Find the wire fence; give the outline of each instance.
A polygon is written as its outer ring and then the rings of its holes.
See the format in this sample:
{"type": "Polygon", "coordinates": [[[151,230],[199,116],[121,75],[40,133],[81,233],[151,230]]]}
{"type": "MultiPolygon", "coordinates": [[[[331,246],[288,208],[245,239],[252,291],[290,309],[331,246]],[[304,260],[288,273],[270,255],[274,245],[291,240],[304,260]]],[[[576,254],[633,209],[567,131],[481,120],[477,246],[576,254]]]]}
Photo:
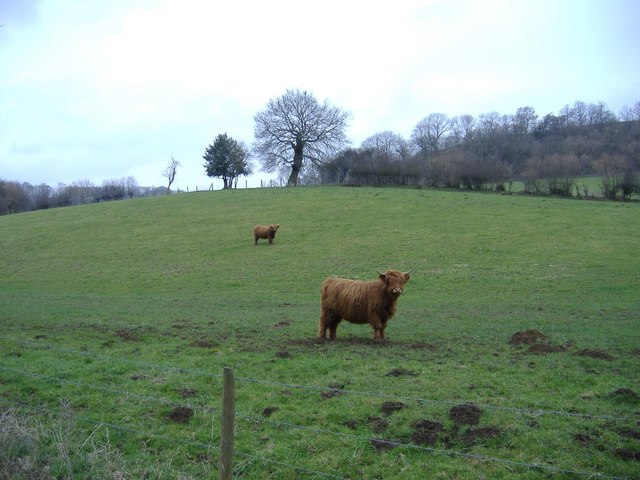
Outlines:
{"type": "MultiPolygon", "coordinates": [[[[383,439],[300,423],[272,419],[267,416],[243,413],[241,404],[240,411],[234,411],[235,419],[253,426],[269,427],[273,429],[301,432],[306,435],[326,435],[350,442],[418,451],[434,455],[494,463],[508,467],[585,478],[619,479],[626,478],[603,473],[562,468],[552,464],[553,460],[546,463],[519,461],[445,448],[440,448],[396,440],[383,439]]],[[[0,384],[10,384],[13,378],[27,379],[52,385],[71,387],[82,393],[95,392],[115,396],[125,401],[134,401],[177,409],[186,408],[197,413],[212,416],[212,420],[221,417],[222,408],[210,404],[183,398],[179,400],[168,398],[166,393],[162,396],[136,392],[138,385],[125,383],[124,388],[115,387],[105,382],[85,382],[69,378],[64,374],[53,375],[22,367],[4,365],[0,367],[2,375],[0,384]]],[[[127,365],[140,368],[208,378],[218,383],[221,391],[223,374],[102,354],[96,352],[66,348],[43,342],[0,335],[0,340],[5,342],[4,350],[9,345],[50,352],[51,355],[98,359],[103,360],[111,365],[127,365]]],[[[122,432],[166,441],[208,451],[220,452],[223,439],[209,431],[206,440],[183,439],[152,430],[132,427],[129,422],[104,419],[106,412],[94,411],[87,414],[73,413],[73,418],[79,421],[122,432]],[[90,413],[100,417],[95,419],[90,413]]],[[[616,422],[636,424],[638,419],[616,415],[606,415],[483,404],[472,404],[479,408],[532,418],[548,416],[572,420],[616,422]]],[[[314,477],[329,478],[346,478],[339,472],[327,472],[251,453],[241,444],[233,451],[234,456],[262,464],[276,466],[314,477]]],[[[372,398],[408,402],[423,406],[458,406],[466,402],[441,400],[338,388],[331,388],[331,395],[372,398]]],[[[27,401],[6,394],[0,397],[0,405],[5,408],[15,408],[30,412],[60,416],[65,414],[64,407],[52,407],[53,400],[39,402],[27,401]]],[[[269,389],[275,389],[319,393],[327,393],[327,387],[289,383],[243,377],[234,377],[240,385],[259,385],[269,389]]]]}

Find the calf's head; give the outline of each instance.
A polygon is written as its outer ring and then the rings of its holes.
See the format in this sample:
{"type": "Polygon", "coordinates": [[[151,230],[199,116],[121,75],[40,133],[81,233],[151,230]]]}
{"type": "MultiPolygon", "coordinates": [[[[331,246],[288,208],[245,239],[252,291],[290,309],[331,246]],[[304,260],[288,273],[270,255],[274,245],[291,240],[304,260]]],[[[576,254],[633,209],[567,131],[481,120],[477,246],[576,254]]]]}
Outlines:
{"type": "Polygon", "coordinates": [[[275,237],[276,232],[278,229],[280,225],[278,224],[272,224],[268,227],[270,235],[273,237],[275,237]]]}
{"type": "Polygon", "coordinates": [[[410,275],[411,271],[407,272],[402,272],[393,270],[389,270],[383,273],[381,272],[377,272],[381,281],[385,283],[385,291],[391,295],[398,296],[402,294],[404,285],[406,283],[410,280],[410,275]]]}

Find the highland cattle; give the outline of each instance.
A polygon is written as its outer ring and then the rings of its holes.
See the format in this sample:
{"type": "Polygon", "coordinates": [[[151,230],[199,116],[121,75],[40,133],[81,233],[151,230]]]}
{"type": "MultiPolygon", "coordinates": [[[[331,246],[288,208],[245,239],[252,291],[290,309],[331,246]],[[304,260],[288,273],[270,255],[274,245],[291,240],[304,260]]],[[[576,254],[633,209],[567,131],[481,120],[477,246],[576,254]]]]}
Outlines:
{"type": "Polygon", "coordinates": [[[356,324],[369,324],[374,330],[373,338],[382,341],[385,337],[385,329],[389,320],[396,312],[398,297],[403,293],[405,284],[409,281],[411,272],[402,272],[394,270],[389,270],[383,273],[378,272],[378,279],[373,281],[362,281],[339,278],[327,278],[321,285],[321,313],[318,332],[318,337],[325,338],[328,328],[331,340],[335,340],[337,327],[343,319],[356,324]]]}

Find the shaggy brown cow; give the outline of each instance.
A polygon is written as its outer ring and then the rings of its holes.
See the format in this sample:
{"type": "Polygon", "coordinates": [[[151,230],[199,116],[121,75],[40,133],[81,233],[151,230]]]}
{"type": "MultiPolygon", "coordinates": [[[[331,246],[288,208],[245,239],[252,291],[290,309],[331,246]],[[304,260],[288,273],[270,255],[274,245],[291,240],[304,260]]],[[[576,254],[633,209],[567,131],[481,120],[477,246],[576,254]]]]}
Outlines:
{"type": "Polygon", "coordinates": [[[257,245],[258,239],[268,239],[270,244],[272,244],[275,237],[277,231],[280,225],[278,224],[272,224],[267,226],[255,226],[254,229],[255,245],[257,245]]]}
{"type": "Polygon", "coordinates": [[[378,272],[379,276],[378,280],[372,281],[361,281],[338,278],[328,278],[321,285],[321,313],[318,334],[319,338],[326,338],[326,330],[329,329],[330,339],[335,340],[337,328],[342,319],[359,324],[369,323],[374,329],[374,339],[384,339],[384,331],[390,318],[395,314],[397,298],[402,294],[405,283],[409,281],[411,272],[404,272],[389,270],[384,273],[378,272]]]}

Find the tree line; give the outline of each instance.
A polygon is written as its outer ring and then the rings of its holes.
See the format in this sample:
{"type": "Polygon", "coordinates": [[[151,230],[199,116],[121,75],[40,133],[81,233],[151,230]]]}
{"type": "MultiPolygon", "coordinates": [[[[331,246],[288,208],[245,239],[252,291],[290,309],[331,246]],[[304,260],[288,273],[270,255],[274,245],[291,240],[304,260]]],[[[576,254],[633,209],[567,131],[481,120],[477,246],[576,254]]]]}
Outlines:
{"type": "MultiPolygon", "coordinates": [[[[573,196],[578,188],[577,179],[585,175],[598,175],[601,179],[601,197],[627,199],[634,193],[640,193],[640,185],[637,173],[640,166],[640,101],[632,108],[624,109],[619,118],[602,103],[589,105],[577,101],[573,107],[564,107],[558,115],[549,114],[540,119],[531,107],[519,108],[514,115],[484,114],[476,118],[468,114],[451,118],[441,113],[430,114],[418,123],[408,140],[391,131],[380,132],[364,140],[359,148],[345,149],[318,168],[307,169],[305,183],[349,185],[411,185],[462,189],[510,191],[515,180],[523,181],[525,193],[573,196]]],[[[590,192],[578,192],[587,196],[590,192]]]]}
{"type": "MultiPolygon", "coordinates": [[[[431,113],[417,123],[408,139],[392,131],[375,133],[363,141],[359,147],[351,147],[345,132],[351,114],[325,101],[321,103],[308,91],[288,90],[282,96],[268,101],[266,108],[255,115],[254,142],[252,148],[225,133],[217,136],[202,155],[206,176],[223,179],[223,188],[236,188],[238,178],[253,173],[252,158],[256,158],[265,172],[278,172],[289,186],[319,184],[326,185],[417,186],[480,190],[510,191],[515,180],[523,182],[525,193],[573,196],[577,180],[581,175],[600,175],[601,196],[611,199],[627,199],[640,192],[640,101],[615,114],[602,102],[591,104],[581,101],[562,107],[558,113],[539,117],[533,107],[525,106],[508,115],[491,112],[474,117],[468,114],[450,117],[443,113],[431,113]]],[[[180,163],[172,157],[171,162],[162,174],[169,181],[166,188],[141,188],[132,177],[105,181],[101,187],[86,181],[53,187],[0,180],[0,214],[169,193],[180,163]]]]}
{"type": "MultiPolygon", "coordinates": [[[[602,102],[591,104],[581,101],[565,106],[556,114],[550,113],[540,118],[533,107],[525,106],[506,116],[493,111],[476,117],[468,114],[450,117],[443,113],[431,113],[418,122],[408,140],[391,131],[379,132],[365,139],[358,148],[349,147],[345,131],[350,115],[327,101],[320,103],[308,91],[288,90],[281,97],[270,100],[264,110],[255,115],[255,140],[253,152],[266,172],[279,172],[288,186],[316,184],[333,185],[403,185],[503,191],[510,190],[516,180],[523,182],[525,193],[572,196],[577,189],[576,178],[585,175],[599,175],[601,179],[601,195],[606,198],[627,200],[633,193],[640,193],[640,184],[637,173],[640,166],[640,101],[629,107],[624,107],[617,116],[602,102]]],[[[221,172],[207,169],[209,176],[222,176],[221,172]]],[[[240,171],[228,168],[223,175],[234,175],[240,171]]],[[[582,190],[576,193],[586,196],[595,193],[582,190]]]]}
{"type": "Polygon", "coordinates": [[[99,187],[88,180],[77,181],[69,185],[61,184],[54,188],[46,184],[34,185],[12,181],[0,180],[0,215],[24,212],[35,210],[78,205],[83,204],[127,199],[147,196],[164,195],[168,189],[164,187],[140,187],[133,176],[105,180],[99,187]]]}

